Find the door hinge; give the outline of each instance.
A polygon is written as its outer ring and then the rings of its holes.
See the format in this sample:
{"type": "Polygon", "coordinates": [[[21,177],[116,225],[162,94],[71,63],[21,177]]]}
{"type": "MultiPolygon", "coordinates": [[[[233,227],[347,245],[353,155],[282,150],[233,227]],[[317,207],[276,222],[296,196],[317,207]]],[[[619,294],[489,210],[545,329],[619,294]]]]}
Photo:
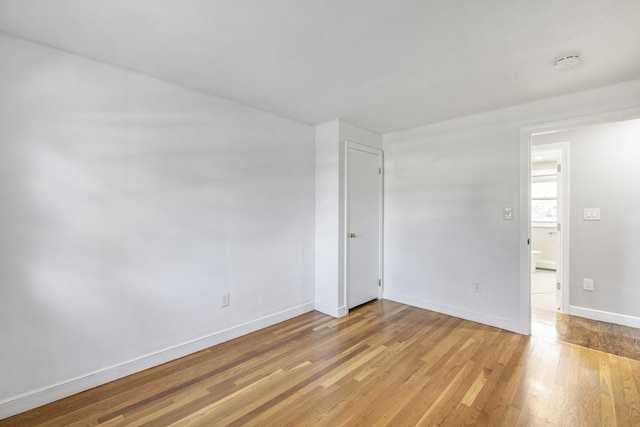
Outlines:
{"type": "Polygon", "coordinates": [[[559,282],[557,282],[557,290],[561,290],[561,283],[559,282]]]}
{"type": "Polygon", "coordinates": [[[382,170],[380,166],[378,169],[379,169],[379,175],[383,174],[382,173],[382,170]]]}
{"type": "Polygon", "coordinates": [[[530,238],[528,238],[527,241],[527,245],[530,245],[530,238]]]}
{"type": "Polygon", "coordinates": [[[557,230],[560,231],[561,231],[561,223],[557,223],[557,230]]]}
{"type": "Polygon", "coordinates": [[[561,164],[558,164],[557,167],[557,172],[561,172],[561,164]]]}
{"type": "Polygon", "coordinates": [[[379,279],[378,282],[378,286],[381,287],[381,279],[379,279]]]}

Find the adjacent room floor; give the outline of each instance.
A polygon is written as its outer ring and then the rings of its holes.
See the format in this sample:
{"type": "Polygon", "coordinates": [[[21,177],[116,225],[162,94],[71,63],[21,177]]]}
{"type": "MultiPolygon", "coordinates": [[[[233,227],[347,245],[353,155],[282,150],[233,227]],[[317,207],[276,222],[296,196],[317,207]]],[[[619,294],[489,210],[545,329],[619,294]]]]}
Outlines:
{"type": "Polygon", "coordinates": [[[555,271],[538,269],[531,275],[531,294],[532,316],[532,334],[537,335],[544,335],[553,339],[557,338],[556,325],[556,320],[558,311],[556,305],[556,276],[555,271]]]}
{"type": "Polygon", "coordinates": [[[532,275],[531,279],[532,323],[532,335],[542,337],[549,340],[556,340],[638,360],[640,360],[640,329],[587,319],[560,313],[556,307],[556,271],[537,269],[532,275]]]}
{"type": "Polygon", "coordinates": [[[537,269],[532,275],[531,285],[532,297],[532,308],[537,311],[557,312],[556,301],[556,272],[551,270],[537,269]]]}

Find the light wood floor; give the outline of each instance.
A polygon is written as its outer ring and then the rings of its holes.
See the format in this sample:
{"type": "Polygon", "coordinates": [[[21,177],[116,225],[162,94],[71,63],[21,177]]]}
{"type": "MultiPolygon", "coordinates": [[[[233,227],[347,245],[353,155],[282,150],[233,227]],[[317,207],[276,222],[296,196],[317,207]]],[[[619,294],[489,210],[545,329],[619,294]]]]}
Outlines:
{"type": "Polygon", "coordinates": [[[388,301],[376,301],[352,311],[347,317],[336,319],[314,312],[158,367],[108,384],[0,422],[0,426],[124,425],[166,426],[170,425],[235,426],[322,426],[430,425],[460,426],[469,424],[495,426],[640,426],[640,361],[558,341],[542,328],[529,337],[388,301]]]}

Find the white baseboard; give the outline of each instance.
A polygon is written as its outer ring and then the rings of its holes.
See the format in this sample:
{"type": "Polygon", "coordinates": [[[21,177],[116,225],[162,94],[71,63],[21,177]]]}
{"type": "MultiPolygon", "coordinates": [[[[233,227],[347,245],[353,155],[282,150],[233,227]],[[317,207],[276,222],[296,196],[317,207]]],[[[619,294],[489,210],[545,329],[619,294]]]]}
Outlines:
{"type": "Polygon", "coordinates": [[[570,305],[569,307],[568,314],[594,320],[606,322],[636,328],[640,328],[640,317],[625,315],[603,311],[570,305]]]}
{"type": "Polygon", "coordinates": [[[309,302],[278,312],[174,346],[115,365],[98,370],[55,384],[25,393],[18,396],[0,401],[0,420],[11,416],[115,380],[176,359],[256,331],[297,316],[314,310],[314,302],[309,302]]]}
{"type": "Polygon", "coordinates": [[[520,323],[503,318],[447,305],[427,301],[422,299],[400,294],[389,292],[384,292],[384,298],[393,301],[432,311],[468,320],[507,330],[513,332],[525,335],[530,334],[525,330],[520,323]]]}
{"type": "Polygon", "coordinates": [[[348,312],[345,306],[336,307],[331,305],[319,302],[315,302],[315,310],[333,317],[337,318],[345,316],[348,312]]]}
{"type": "Polygon", "coordinates": [[[347,315],[349,311],[346,306],[342,306],[338,308],[338,317],[343,317],[347,315]]]}

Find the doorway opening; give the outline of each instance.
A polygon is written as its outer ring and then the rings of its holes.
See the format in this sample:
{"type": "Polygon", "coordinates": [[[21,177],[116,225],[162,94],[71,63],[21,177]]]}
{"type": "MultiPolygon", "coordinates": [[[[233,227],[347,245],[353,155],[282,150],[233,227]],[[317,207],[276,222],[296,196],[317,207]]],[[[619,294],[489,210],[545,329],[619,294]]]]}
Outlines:
{"type": "MultiPolygon", "coordinates": [[[[556,310],[551,319],[572,319],[577,317],[635,327],[639,324],[636,307],[627,303],[632,300],[618,297],[630,292],[636,296],[637,288],[629,285],[634,282],[606,279],[617,274],[608,258],[611,248],[625,241],[628,234],[621,233],[613,214],[631,217],[631,224],[636,219],[635,213],[630,213],[624,198],[615,203],[611,202],[611,188],[630,188],[630,194],[637,194],[634,175],[637,166],[620,167],[634,162],[636,145],[629,143],[637,133],[633,121],[626,125],[615,125],[622,136],[607,136],[612,124],[637,119],[640,114],[640,108],[622,110],[521,128],[520,135],[521,160],[520,275],[520,330],[526,334],[532,333],[532,310],[535,288],[531,274],[549,272],[548,282],[553,283],[553,271],[542,255],[543,250],[530,245],[536,242],[532,225],[536,222],[534,208],[537,204],[540,223],[552,212],[553,196],[534,196],[534,180],[543,181],[550,178],[533,178],[535,157],[540,155],[538,151],[560,149],[560,172],[557,176],[556,220],[560,227],[555,234],[557,245],[556,263],[556,310]],[[600,219],[600,206],[610,212],[608,219],[600,219]],[[593,233],[608,226],[609,231],[598,234],[593,233]],[[569,213],[574,223],[569,228],[569,213]],[[573,253],[569,257],[570,240],[573,253]],[[592,283],[597,275],[595,290],[592,283]],[[560,144],[555,147],[547,144],[560,144]],[[623,178],[630,174],[631,178],[623,178]]],[[[626,250],[616,254],[631,259],[638,251],[626,250]]],[[[553,301],[553,293],[547,290],[546,302],[553,301]]],[[[638,263],[624,261],[630,266],[638,263]]]]}
{"type": "Polygon", "coordinates": [[[562,215],[568,205],[568,187],[567,183],[569,141],[547,143],[543,136],[533,135],[531,139],[530,214],[531,258],[531,307],[532,325],[534,334],[555,334],[556,313],[562,312],[563,262],[563,231],[568,228],[569,215],[562,215]]]}

